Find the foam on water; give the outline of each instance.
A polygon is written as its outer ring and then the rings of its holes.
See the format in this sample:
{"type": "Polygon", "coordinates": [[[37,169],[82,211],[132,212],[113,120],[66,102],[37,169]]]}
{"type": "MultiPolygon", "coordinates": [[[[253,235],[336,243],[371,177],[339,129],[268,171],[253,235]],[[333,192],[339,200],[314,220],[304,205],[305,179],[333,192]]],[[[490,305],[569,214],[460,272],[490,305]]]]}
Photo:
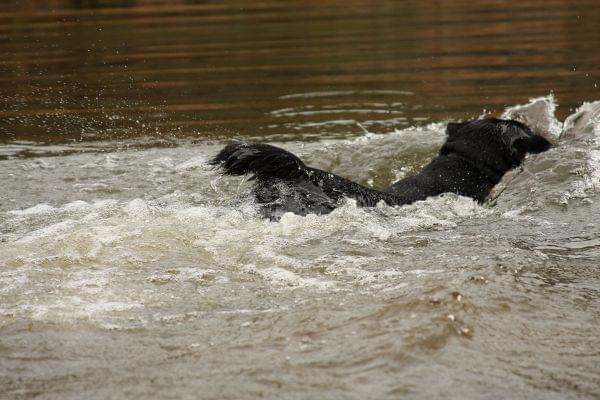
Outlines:
{"type": "Polygon", "coordinates": [[[33,215],[46,214],[51,212],[55,210],[55,208],[47,204],[39,204],[37,205],[26,209],[20,210],[13,210],[9,211],[10,214],[22,216],[29,215],[33,215]]]}
{"type": "Polygon", "coordinates": [[[529,103],[522,105],[518,105],[507,108],[500,118],[519,120],[529,126],[535,133],[544,137],[552,143],[557,143],[563,131],[563,125],[555,116],[557,105],[554,95],[550,94],[548,96],[530,99],[529,103]]]}
{"type": "MultiPolygon", "coordinates": [[[[456,353],[473,355],[460,360],[476,375],[479,362],[485,362],[490,374],[505,375],[515,367],[498,361],[514,343],[527,343],[547,360],[544,369],[558,362],[554,351],[538,344],[529,335],[532,324],[545,341],[558,337],[585,339],[591,330],[566,320],[564,315],[587,319],[590,298],[596,294],[591,265],[600,259],[600,229],[593,217],[598,211],[600,148],[598,141],[597,102],[584,105],[565,122],[565,133],[557,136],[552,96],[506,110],[555,136],[555,147],[545,153],[528,157],[522,167],[507,175],[499,185],[496,200],[482,206],[467,198],[449,194],[401,207],[358,208],[352,200],[327,215],[300,216],[288,213],[275,223],[261,217],[251,195],[251,181],[220,176],[204,164],[221,146],[211,144],[118,152],[114,154],[74,154],[41,161],[3,160],[7,190],[0,214],[0,327],[10,328],[22,322],[65,329],[122,334],[128,348],[144,354],[145,339],[182,354],[167,356],[186,361],[189,352],[201,354],[201,363],[214,354],[236,357],[241,348],[251,359],[271,363],[278,347],[299,349],[293,355],[314,370],[313,354],[333,353],[348,374],[401,360],[410,373],[417,373],[422,357],[436,357],[451,366],[456,353]],[[29,190],[18,175],[25,164],[30,181],[45,191],[29,190]],[[364,354],[344,351],[366,345],[364,354]]],[[[445,123],[398,130],[386,135],[369,133],[350,139],[306,143],[288,142],[283,145],[314,166],[381,187],[418,169],[435,155],[444,139],[445,123]]],[[[589,368],[595,361],[577,356],[577,362],[589,368]]]]}
{"type": "Polygon", "coordinates": [[[235,206],[186,206],[161,199],[157,201],[105,199],[91,203],[79,200],[55,207],[43,204],[25,209],[8,211],[4,215],[35,227],[4,244],[4,250],[0,256],[0,264],[6,266],[0,272],[0,282],[11,282],[3,291],[4,296],[21,299],[5,306],[2,311],[3,316],[28,316],[37,320],[60,320],[97,319],[104,322],[116,313],[136,307],[155,298],[150,288],[156,284],[188,282],[210,276],[209,282],[228,282],[242,274],[282,289],[311,288],[322,291],[350,289],[356,285],[388,286],[391,277],[401,278],[403,271],[367,271],[360,268],[376,259],[385,260],[385,243],[394,241],[405,233],[452,230],[462,219],[484,217],[491,212],[468,199],[448,194],[404,207],[380,206],[374,209],[361,209],[351,202],[326,216],[311,215],[304,217],[288,213],[277,223],[260,218],[250,198],[235,206]],[[347,249],[362,247],[368,249],[380,241],[384,247],[381,255],[352,256],[319,254],[313,251],[304,255],[287,254],[290,247],[299,248],[338,240],[347,249]],[[31,283],[48,274],[57,274],[60,284],[44,296],[31,296],[31,283]],[[137,292],[124,294],[137,274],[147,275],[137,292]],[[169,264],[177,265],[175,274],[159,271],[169,264]],[[131,277],[128,271],[132,269],[140,269],[131,277]],[[15,270],[22,277],[15,282],[15,270]],[[194,266],[182,268],[191,261],[194,266]],[[43,224],[50,217],[51,222],[43,224]]]}

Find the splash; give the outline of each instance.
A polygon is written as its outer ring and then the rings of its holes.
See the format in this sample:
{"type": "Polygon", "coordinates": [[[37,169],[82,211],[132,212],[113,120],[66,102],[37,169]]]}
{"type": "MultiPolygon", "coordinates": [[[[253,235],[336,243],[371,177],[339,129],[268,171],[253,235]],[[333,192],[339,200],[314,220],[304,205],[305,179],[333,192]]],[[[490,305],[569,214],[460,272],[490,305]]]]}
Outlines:
{"type": "Polygon", "coordinates": [[[563,130],[563,124],[556,118],[555,113],[557,105],[554,95],[551,94],[546,96],[537,98],[532,98],[528,103],[507,108],[501,117],[507,119],[514,119],[522,122],[529,126],[533,132],[544,137],[552,143],[556,144],[560,138],[563,130]]]}

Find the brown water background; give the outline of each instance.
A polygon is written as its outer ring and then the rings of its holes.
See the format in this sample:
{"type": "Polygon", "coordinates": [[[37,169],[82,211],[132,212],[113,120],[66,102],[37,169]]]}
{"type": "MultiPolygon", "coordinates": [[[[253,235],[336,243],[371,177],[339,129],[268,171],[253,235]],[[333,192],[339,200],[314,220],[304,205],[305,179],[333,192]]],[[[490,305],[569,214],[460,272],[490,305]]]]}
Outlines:
{"type": "Polygon", "coordinates": [[[600,93],[600,3],[594,0],[502,1],[252,1],[145,1],[4,1],[0,6],[0,142],[23,140],[48,143],[146,137],[168,139],[175,137],[209,138],[240,137],[318,138],[329,135],[351,136],[363,133],[355,120],[374,133],[431,121],[473,117],[525,101],[531,97],[554,93],[561,107],[558,115],[563,117],[583,101],[597,99],[600,93]]]}

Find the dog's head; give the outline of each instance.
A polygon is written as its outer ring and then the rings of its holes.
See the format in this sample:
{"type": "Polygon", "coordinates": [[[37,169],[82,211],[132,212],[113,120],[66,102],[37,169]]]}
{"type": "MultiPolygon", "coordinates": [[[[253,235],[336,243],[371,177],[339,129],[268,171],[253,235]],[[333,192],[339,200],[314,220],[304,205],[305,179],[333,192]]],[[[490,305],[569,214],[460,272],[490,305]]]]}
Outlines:
{"type": "Polygon", "coordinates": [[[548,150],[551,146],[550,142],[543,137],[533,133],[529,127],[519,121],[490,118],[459,123],[449,123],[446,128],[447,140],[440,153],[442,155],[457,153],[472,160],[482,163],[497,170],[502,173],[520,164],[527,153],[538,153],[548,150]]]}

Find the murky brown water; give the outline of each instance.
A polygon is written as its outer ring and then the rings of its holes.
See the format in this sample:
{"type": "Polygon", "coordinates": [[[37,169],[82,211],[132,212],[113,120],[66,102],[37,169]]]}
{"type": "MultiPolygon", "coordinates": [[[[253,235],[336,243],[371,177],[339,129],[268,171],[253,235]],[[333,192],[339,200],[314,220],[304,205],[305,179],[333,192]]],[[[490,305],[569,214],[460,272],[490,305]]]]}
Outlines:
{"type": "Polygon", "coordinates": [[[382,132],[423,122],[479,116],[484,110],[501,112],[504,107],[553,92],[562,106],[559,116],[566,117],[569,109],[600,96],[599,5],[596,0],[554,1],[492,1],[482,5],[469,1],[351,1],[322,3],[313,1],[259,2],[55,1],[43,7],[34,1],[7,1],[0,6],[0,132],[2,141],[21,140],[61,142],[69,140],[94,140],[147,136],[168,139],[173,137],[216,138],[236,136],[297,138],[303,135],[318,138],[327,135],[355,135],[363,133],[354,121],[359,121],[371,131],[382,132]]]}
{"type": "Polygon", "coordinates": [[[0,399],[154,398],[227,399],[393,399],[402,398],[499,399],[565,399],[600,398],[600,103],[581,104],[600,99],[600,2],[594,1],[376,1],[271,1],[191,2],[185,1],[6,1],[0,4],[0,287],[0,399]],[[259,218],[246,181],[220,178],[204,164],[230,138],[256,139],[284,145],[312,165],[379,187],[420,167],[440,148],[445,121],[503,113],[524,115],[538,129],[563,135],[552,150],[528,159],[522,169],[507,177],[494,207],[447,195],[409,206],[358,209],[349,204],[326,216],[285,216],[279,224],[259,218]],[[550,93],[534,107],[511,107],[550,93]]]}

